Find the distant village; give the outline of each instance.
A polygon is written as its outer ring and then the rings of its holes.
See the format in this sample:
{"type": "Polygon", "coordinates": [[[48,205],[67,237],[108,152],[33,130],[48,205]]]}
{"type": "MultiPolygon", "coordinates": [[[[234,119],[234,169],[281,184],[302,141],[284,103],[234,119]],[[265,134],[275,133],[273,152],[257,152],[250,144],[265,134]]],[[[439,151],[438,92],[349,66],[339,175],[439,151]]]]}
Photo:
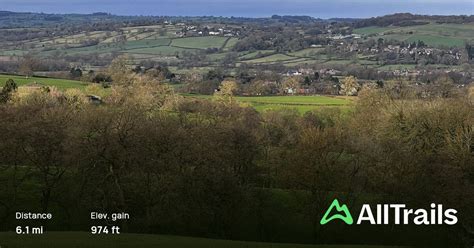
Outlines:
{"type": "MultiPolygon", "coordinates": [[[[176,34],[177,37],[184,37],[207,36],[213,36],[234,37],[238,37],[240,34],[240,30],[238,29],[226,27],[218,27],[218,28],[207,25],[201,27],[194,25],[187,25],[184,23],[177,23],[176,26],[180,27],[182,31],[177,31],[176,34]]],[[[165,22],[168,23],[170,22],[165,22]]]]}

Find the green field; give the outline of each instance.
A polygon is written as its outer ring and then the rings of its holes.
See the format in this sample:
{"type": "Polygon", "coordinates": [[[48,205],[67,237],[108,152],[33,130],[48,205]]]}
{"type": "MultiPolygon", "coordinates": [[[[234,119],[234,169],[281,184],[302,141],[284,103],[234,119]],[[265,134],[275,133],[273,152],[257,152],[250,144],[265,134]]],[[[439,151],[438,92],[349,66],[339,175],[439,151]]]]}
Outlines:
{"type": "Polygon", "coordinates": [[[120,48],[116,46],[104,45],[95,45],[97,46],[81,47],[77,48],[61,49],[57,50],[43,51],[42,54],[45,55],[49,56],[53,55],[56,51],[60,51],[65,53],[66,54],[71,55],[75,55],[76,54],[81,55],[93,53],[107,53],[119,51],[121,50],[120,48]]]}
{"type": "Polygon", "coordinates": [[[324,109],[333,108],[337,108],[341,110],[345,113],[349,112],[350,110],[350,106],[346,105],[337,106],[311,105],[288,105],[266,104],[262,104],[254,103],[253,102],[252,107],[259,112],[272,111],[289,110],[293,109],[297,111],[301,114],[306,114],[304,113],[324,108],[324,109]]]}
{"type": "Polygon", "coordinates": [[[171,44],[172,46],[188,48],[200,49],[215,48],[222,48],[228,38],[224,37],[207,36],[205,37],[193,37],[176,39],[175,38],[171,44]]]}
{"type": "Polygon", "coordinates": [[[74,88],[83,89],[88,85],[86,83],[79,81],[63,79],[48,78],[36,77],[31,77],[27,78],[23,76],[19,76],[7,75],[0,74],[0,87],[2,87],[8,79],[12,79],[16,82],[18,86],[26,85],[36,83],[41,85],[58,87],[58,89],[63,90],[70,88],[74,88]]]}
{"type": "Polygon", "coordinates": [[[363,35],[367,35],[383,33],[384,32],[391,29],[392,28],[384,27],[377,27],[373,26],[371,27],[366,27],[362,28],[354,29],[354,33],[363,35]]]}
{"type": "Polygon", "coordinates": [[[325,62],[325,64],[336,65],[346,65],[354,63],[357,63],[353,60],[345,59],[336,59],[332,60],[329,60],[325,62]]]}
{"type": "Polygon", "coordinates": [[[318,57],[315,55],[320,55],[317,53],[321,53],[323,50],[324,52],[324,48],[308,48],[306,49],[305,49],[294,52],[289,53],[289,55],[293,56],[308,57],[318,57]]]}
{"type": "Polygon", "coordinates": [[[397,64],[393,65],[386,65],[378,67],[379,70],[386,71],[400,70],[405,69],[413,69],[417,66],[414,64],[397,64]]]}
{"type": "Polygon", "coordinates": [[[125,52],[133,56],[135,54],[145,54],[154,55],[173,56],[178,55],[184,51],[188,50],[193,51],[193,49],[188,49],[175,47],[169,46],[157,46],[159,47],[154,47],[142,48],[127,50],[125,52]]]}
{"type": "Polygon", "coordinates": [[[128,41],[125,46],[125,49],[130,49],[147,47],[162,46],[167,46],[171,43],[171,39],[165,38],[159,38],[157,39],[148,39],[132,41],[128,41]]]}
{"type": "Polygon", "coordinates": [[[396,246],[335,245],[311,245],[289,244],[266,243],[222,240],[161,235],[123,234],[115,236],[96,236],[82,232],[54,232],[39,236],[19,236],[14,233],[0,233],[0,247],[11,248],[35,248],[39,247],[56,248],[128,248],[136,247],[143,248],[268,248],[362,248],[387,248],[396,246]]]}
{"type": "MultiPolygon", "coordinates": [[[[321,108],[334,107],[345,109],[349,109],[352,100],[348,98],[335,97],[323,96],[261,96],[247,97],[243,96],[241,97],[235,97],[239,102],[248,104],[256,109],[257,111],[262,112],[269,110],[295,109],[299,112],[303,114],[308,111],[316,110],[321,108]]],[[[184,96],[190,97],[194,97],[204,99],[211,99],[213,96],[205,95],[201,95],[187,94],[184,96]]]]}
{"type": "Polygon", "coordinates": [[[257,51],[248,53],[243,55],[239,57],[239,59],[244,60],[249,60],[257,58],[258,56],[262,56],[274,53],[276,51],[272,50],[259,50],[257,51]]]}
{"type": "Polygon", "coordinates": [[[382,38],[387,40],[392,39],[410,42],[415,42],[420,40],[429,45],[434,46],[463,47],[465,43],[474,39],[474,23],[464,24],[443,24],[431,23],[424,25],[419,25],[404,27],[391,26],[385,27],[367,27],[356,29],[355,28],[354,33],[365,35],[374,35],[374,39],[382,38]]]}
{"type": "Polygon", "coordinates": [[[311,59],[296,59],[298,60],[293,60],[285,63],[286,66],[293,67],[302,65],[307,64],[311,64],[324,63],[324,61],[311,59]]]}
{"type": "Polygon", "coordinates": [[[21,50],[5,50],[0,52],[0,55],[7,56],[21,56],[27,53],[27,51],[21,50]]]}
{"type": "Polygon", "coordinates": [[[249,103],[253,107],[260,112],[271,110],[296,109],[299,113],[303,114],[307,112],[322,108],[335,107],[343,109],[347,109],[351,101],[347,99],[331,97],[321,96],[272,96],[268,97],[238,97],[237,99],[241,102],[249,103]]]}
{"type": "Polygon", "coordinates": [[[225,45],[224,48],[225,51],[228,51],[233,48],[238,41],[238,38],[230,38],[225,45]]]}
{"type": "Polygon", "coordinates": [[[340,98],[331,97],[323,96],[260,96],[255,97],[237,97],[238,100],[242,102],[260,103],[271,104],[297,105],[338,105],[336,106],[348,104],[348,100],[340,98]]]}
{"type": "Polygon", "coordinates": [[[408,37],[405,41],[410,42],[416,42],[419,40],[423,41],[423,42],[432,46],[438,46],[459,47],[463,47],[466,41],[464,39],[455,37],[447,37],[441,36],[425,35],[421,34],[419,35],[413,35],[408,37]]]}
{"type": "Polygon", "coordinates": [[[288,61],[293,60],[298,58],[293,57],[283,54],[275,54],[273,55],[272,55],[264,57],[246,61],[244,62],[249,63],[267,63],[283,61],[288,61]]]}

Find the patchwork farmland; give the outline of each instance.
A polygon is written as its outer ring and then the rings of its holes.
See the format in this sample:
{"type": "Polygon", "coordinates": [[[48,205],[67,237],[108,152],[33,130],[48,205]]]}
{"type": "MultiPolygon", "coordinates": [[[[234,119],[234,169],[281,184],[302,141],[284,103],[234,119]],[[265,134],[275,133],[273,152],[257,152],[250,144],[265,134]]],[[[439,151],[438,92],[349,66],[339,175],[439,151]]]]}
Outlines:
{"type": "MultiPolygon", "coordinates": [[[[229,58],[234,58],[235,66],[238,67],[243,64],[255,65],[283,65],[289,68],[322,64],[330,66],[351,65],[360,65],[383,70],[384,62],[375,57],[361,54],[348,58],[344,56],[335,55],[326,47],[315,47],[299,49],[292,51],[281,51],[262,49],[256,49],[241,51],[235,51],[234,47],[240,41],[242,37],[232,36],[225,37],[220,35],[182,37],[181,31],[183,27],[175,24],[169,24],[120,28],[120,31],[100,31],[86,32],[70,35],[62,35],[57,37],[32,39],[24,43],[0,42],[0,60],[6,61],[13,60],[28,53],[36,56],[48,58],[60,56],[78,60],[84,56],[104,56],[129,55],[137,64],[142,61],[153,60],[168,63],[179,63],[185,61],[190,54],[200,54],[200,64],[196,67],[218,67],[229,58]]],[[[367,27],[354,29],[354,33],[362,36],[363,40],[377,40],[381,38],[385,40],[396,40],[406,42],[415,42],[422,41],[426,44],[436,47],[455,47],[462,48],[466,43],[474,40],[474,24],[444,24],[430,23],[425,25],[418,25],[403,27],[394,26],[380,27],[367,27]]],[[[400,68],[409,68],[401,64],[400,68]]]]}

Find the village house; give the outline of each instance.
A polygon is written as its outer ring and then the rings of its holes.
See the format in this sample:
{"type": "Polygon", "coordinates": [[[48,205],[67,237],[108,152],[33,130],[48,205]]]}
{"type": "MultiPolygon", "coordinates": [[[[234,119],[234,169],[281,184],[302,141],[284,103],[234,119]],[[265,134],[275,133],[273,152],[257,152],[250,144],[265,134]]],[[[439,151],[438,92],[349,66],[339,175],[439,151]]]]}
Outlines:
{"type": "Polygon", "coordinates": [[[299,76],[303,74],[303,73],[298,70],[290,70],[284,75],[289,76],[299,76]]]}
{"type": "Polygon", "coordinates": [[[318,72],[322,75],[332,75],[330,76],[340,75],[341,73],[341,71],[334,69],[322,69],[318,72]]]}

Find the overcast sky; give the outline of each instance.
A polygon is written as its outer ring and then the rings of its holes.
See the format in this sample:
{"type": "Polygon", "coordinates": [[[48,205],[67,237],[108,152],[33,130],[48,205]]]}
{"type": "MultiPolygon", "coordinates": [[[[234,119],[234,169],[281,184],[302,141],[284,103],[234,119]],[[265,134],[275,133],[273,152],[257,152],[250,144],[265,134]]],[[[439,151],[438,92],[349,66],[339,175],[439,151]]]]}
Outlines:
{"type": "Polygon", "coordinates": [[[237,16],[256,17],[269,16],[273,14],[306,15],[323,18],[338,17],[365,17],[378,16],[393,13],[406,12],[424,14],[465,14],[470,15],[474,14],[474,0],[364,0],[65,0],[0,0],[0,10],[20,11],[54,13],[82,13],[105,12],[124,15],[191,15],[237,16]]]}

